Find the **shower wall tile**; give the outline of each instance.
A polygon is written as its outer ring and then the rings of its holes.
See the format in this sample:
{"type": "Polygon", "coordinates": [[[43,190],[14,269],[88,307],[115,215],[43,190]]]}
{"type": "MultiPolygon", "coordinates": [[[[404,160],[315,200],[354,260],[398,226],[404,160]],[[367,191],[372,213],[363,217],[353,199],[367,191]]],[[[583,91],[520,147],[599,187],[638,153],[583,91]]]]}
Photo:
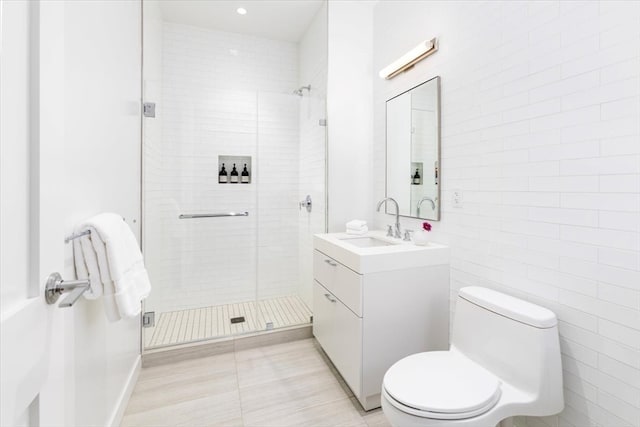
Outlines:
{"type": "Polygon", "coordinates": [[[299,213],[297,199],[299,180],[298,155],[299,151],[298,97],[290,94],[261,93],[258,100],[258,159],[259,171],[255,176],[258,181],[257,199],[259,215],[257,220],[258,270],[258,287],[257,291],[259,299],[296,294],[298,285],[298,236],[297,221],[299,213]]]}
{"type": "MultiPolygon", "coordinates": [[[[298,99],[290,94],[297,86],[297,44],[270,40],[237,34],[203,29],[165,22],[163,26],[161,96],[157,103],[161,129],[144,147],[148,152],[146,180],[146,260],[154,290],[148,300],[148,309],[166,311],[252,300],[258,297],[274,297],[296,293],[298,284],[297,198],[299,145],[298,138],[298,99]],[[218,155],[240,155],[253,157],[252,184],[218,185],[218,155]],[[184,213],[228,212],[249,210],[250,216],[180,220],[177,216],[184,213]]],[[[233,165],[226,165],[228,173],[233,165]]],[[[240,173],[242,165],[236,165],[240,173]]]]}

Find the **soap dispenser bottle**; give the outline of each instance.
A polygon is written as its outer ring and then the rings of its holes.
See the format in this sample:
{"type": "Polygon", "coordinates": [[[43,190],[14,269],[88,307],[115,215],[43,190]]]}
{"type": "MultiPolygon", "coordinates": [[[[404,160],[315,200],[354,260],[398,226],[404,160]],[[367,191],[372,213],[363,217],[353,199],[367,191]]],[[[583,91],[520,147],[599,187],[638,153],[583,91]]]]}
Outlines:
{"type": "Polygon", "coordinates": [[[416,171],[414,175],[413,174],[412,183],[414,185],[420,185],[421,181],[421,177],[419,173],[419,169],[416,169],[416,171]]]}
{"type": "Polygon", "coordinates": [[[222,162],[222,166],[219,172],[219,182],[220,184],[224,184],[228,183],[228,176],[227,172],[225,168],[225,164],[223,163],[222,162]]]}
{"type": "Polygon", "coordinates": [[[239,176],[236,168],[236,164],[234,162],[232,170],[230,174],[230,183],[234,184],[239,182],[239,176]]]}
{"type": "Polygon", "coordinates": [[[250,177],[249,173],[247,169],[247,165],[245,162],[243,170],[241,173],[241,183],[246,184],[248,184],[250,181],[250,177]]]}

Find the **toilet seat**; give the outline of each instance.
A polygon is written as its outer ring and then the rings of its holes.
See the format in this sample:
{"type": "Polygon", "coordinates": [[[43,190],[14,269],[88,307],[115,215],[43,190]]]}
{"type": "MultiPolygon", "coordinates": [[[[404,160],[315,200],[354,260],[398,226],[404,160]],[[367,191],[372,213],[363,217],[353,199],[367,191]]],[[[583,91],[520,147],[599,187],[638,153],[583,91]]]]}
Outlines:
{"type": "Polygon", "coordinates": [[[401,411],[425,418],[444,419],[460,419],[473,417],[485,413],[497,403],[501,395],[500,380],[482,367],[464,356],[454,351],[438,351],[414,354],[395,363],[386,373],[383,382],[383,391],[388,397],[389,402],[401,411]]]}

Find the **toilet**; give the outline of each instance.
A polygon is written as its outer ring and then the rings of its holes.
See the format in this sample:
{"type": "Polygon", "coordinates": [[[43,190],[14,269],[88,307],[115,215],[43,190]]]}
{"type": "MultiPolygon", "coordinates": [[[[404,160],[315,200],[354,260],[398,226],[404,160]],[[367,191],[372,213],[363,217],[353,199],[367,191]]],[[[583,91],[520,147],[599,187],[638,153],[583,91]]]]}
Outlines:
{"type": "Polygon", "coordinates": [[[504,419],[514,416],[548,416],[561,412],[564,406],[561,360],[556,316],[550,310],[496,291],[481,287],[467,287],[460,289],[457,300],[450,350],[419,353],[403,358],[390,367],[384,376],[382,388],[382,408],[390,423],[395,427],[428,426],[455,426],[494,427],[504,419]]]}

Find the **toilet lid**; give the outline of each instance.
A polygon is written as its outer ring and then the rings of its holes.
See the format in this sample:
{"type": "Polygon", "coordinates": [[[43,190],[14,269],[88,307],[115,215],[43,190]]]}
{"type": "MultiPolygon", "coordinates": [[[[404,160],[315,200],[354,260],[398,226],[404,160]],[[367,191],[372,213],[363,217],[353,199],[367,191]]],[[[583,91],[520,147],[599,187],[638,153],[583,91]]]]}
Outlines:
{"type": "MultiPolygon", "coordinates": [[[[445,351],[439,351],[414,354],[403,359],[394,364],[386,373],[383,382],[386,392],[394,399],[400,403],[412,408],[433,413],[454,414],[473,413],[477,415],[485,412],[496,404],[500,394],[500,380],[479,365],[457,352],[445,351]]],[[[445,418],[458,418],[448,416],[445,418]]]]}

